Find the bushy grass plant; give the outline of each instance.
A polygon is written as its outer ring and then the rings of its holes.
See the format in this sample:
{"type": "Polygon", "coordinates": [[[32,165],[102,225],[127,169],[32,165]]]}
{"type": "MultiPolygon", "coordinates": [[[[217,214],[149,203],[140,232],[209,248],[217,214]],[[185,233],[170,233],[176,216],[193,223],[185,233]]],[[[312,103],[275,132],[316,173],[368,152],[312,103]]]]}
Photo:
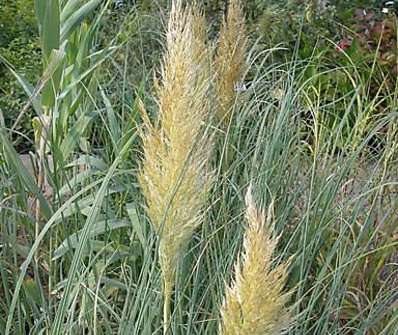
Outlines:
{"type": "MultiPolygon", "coordinates": [[[[191,30],[192,14],[172,16],[167,37],[162,72],[152,89],[152,72],[144,76],[139,86],[129,81],[125,71],[131,52],[117,44],[117,37],[100,49],[96,42],[106,8],[91,0],[92,10],[76,0],[59,1],[59,8],[46,7],[48,32],[59,31],[60,43],[49,48],[51,57],[36,90],[14,72],[29,95],[39,117],[46,114],[51,120],[46,137],[36,135],[45,142],[40,151],[33,153],[45,174],[51,193],[23,164],[9,134],[13,131],[0,122],[0,334],[163,334],[221,334],[232,293],[237,299],[241,327],[247,317],[243,289],[251,285],[241,278],[250,278],[260,297],[271,297],[280,312],[275,315],[285,320],[284,313],[289,310],[288,334],[357,334],[392,335],[398,331],[397,258],[397,131],[396,92],[383,96],[386,108],[378,118],[365,117],[377,103],[368,97],[361,76],[350,76],[354,89],[336,101],[325,100],[318,87],[302,84],[312,58],[276,64],[271,61],[274,49],[246,52],[246,64],[250,67],[246,90],[230,106],[229,123],[220,123],[217,117],[217,94],[213,93],[215,73],[195,37],[206,32],[203,23],[191,30]],[[173,268],[172,292],[164,315],[164,242],[178,253],[178,266],[173,268]],[[336,103],[344,112],[332,127],[325,124],[323,116],[336,108],[336,103]],[[253,278],[246,274],[250,269],[244,263],[249,260],[260,262],[253,278]],[[254,198],[248,201],[248,226],[244,219],[247,210],[244,199],[251,184],[254,198]],[[264,226],[260,208],[272,208],[268,216],[272,224],[264,226]],[[345,126],[354,109],[359,116],[350,128],[345,126]],[[113,69],[117,70],[120,82],[108,81],[113,69]],[[175,243],[182,236],[172,231],[178,228],[184,232],[184,244],[175,243]],[[382,142],[376,151],[371,148],[375,136],[382,142]],[[256,256],[250,257],[251,241],[256,241],[256,256]],[[174,50],[179,57],[179,62],[171,62],[174,50]],[[210,170],[213,176],[211,186],[206,179],[210,170]],[[184,76],[177,76],[176,68],[183,69],[184,76]],[[281,281],[267,280],[267,276],[276,276],[281,281]],[[38,95],[46,88],[48,96],[38,95]],[[118,104],[111,103],[119,95],[118,104]]],[[[249,306],[251,322],[264,324],[263,310],[249,306]]],[[[280,327],[264,327],[259,332],[267,334],[284,333],[280,327]]],[[[151,50],[141,49],[143,56],[151,50]]]]}

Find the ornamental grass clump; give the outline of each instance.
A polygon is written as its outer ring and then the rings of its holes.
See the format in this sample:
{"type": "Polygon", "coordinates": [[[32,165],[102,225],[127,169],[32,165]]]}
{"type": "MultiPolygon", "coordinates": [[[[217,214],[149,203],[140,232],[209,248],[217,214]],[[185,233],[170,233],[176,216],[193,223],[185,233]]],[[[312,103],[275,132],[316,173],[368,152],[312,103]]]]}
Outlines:
{"type": "Polygon", "coordinates": [[[270,209],[266,218],[265,213],[257,210],[249,189],[246,198],[246,219],[248,223],[244,239],[242,262],[238,261],[235,266],[235,280],[231,287],[227,287],[227,291],[221,311],[221,317],[220,334],[225,335],[274,335],[279,334],[288,327],[290,321],[289,312],[286,306],[290,296],[290,292],[283,292],[287,278],[288,262],[273,267],[273,255],[279,239],[274,237],[271,228],[272,213],[270,209]]]}
{"type": "Polygon", "coordinates": [[[211,179],[208,167],[208,158],[211,151],[211,142],[205,134],[205,124],[208,117],[207,100],[210,83],[208,72],[209,63],[206,45],[206,34],[203,16],[197,8],[182,8],[181,1],[175,1],[172,6],[166,39],[166,48],[161,71],[161,79],[156,88],[159,111],[157,122],[153,125],[147,116],[144,117],[144,131],[142,137],[144,158],[142,164],[139,180],[147,205],[146,210],[154,229],[159,237],[159,261],[163,279],[164,297],[164,328],[166,332],[169,325],[171,297],[176,275],[176,270],[181,256],[195,229],[202,221],[203,208],[211,179]]]}
{"type": "Polygon", "coordinates": [[[247,44],[248,42],[244,14],[239,0],[231,0],[229,4],[227,14],[223,21],[218,40],[217,50],[214,63],[214,68],[216,76],[215,87],[216,98],[218,101],[218,109],[217,114],[221,120],[228,122],[231,115],[231,110],[235,102],[237,94],[242,89],[243,85],[242,81],[247,68],[246,64],[247,44]]]}

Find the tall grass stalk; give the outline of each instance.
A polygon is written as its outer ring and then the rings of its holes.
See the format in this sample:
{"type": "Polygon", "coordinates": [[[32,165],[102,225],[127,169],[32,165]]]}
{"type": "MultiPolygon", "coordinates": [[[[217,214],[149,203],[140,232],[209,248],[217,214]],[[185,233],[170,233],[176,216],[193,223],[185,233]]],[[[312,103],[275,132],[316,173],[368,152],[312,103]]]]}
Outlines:
{"type": "Polygon", "coordinates": [[[172,7],[168,25],[166,50],[163,62],[161,83],[157,90],[159,110],[159,116],[156,124],[152,125],[147,117],[144,118],[145,132],[142,137],[144,157],[139,181],[147,204],[147,212],[152,224],[160,239],[159,248],[159,261],[163,279],[164,305],[163,309],[164,323],[164,333],[166,334],[170,325],[170,309],[172,292],[175,282],[176,270],[186,247],[194,231],[202,221],[202,211],[211,179],[208,167],[208,158],[211,151],[211,142],[204,137],[205,122],[208,118],[207,103],[209,86],[208,65],[204,19],[197,9],[183,8],[180,1],[174,1],[172,7]]]}

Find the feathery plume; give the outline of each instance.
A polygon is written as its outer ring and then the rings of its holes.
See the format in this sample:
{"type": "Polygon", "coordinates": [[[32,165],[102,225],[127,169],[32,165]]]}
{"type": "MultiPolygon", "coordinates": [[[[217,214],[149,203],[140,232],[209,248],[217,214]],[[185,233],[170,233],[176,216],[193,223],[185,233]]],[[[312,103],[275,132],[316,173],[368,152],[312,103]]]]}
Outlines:
{"type": "Polygon", "coordinates": [[[204,124],[208,116],[207,109],[207,98],[210,82],[208,75],[208,54],[206,46],[206,34],[203,16],[197,8],[182,8],[181,0],[173,1],[169,20],[166,41],[166,48],[161,71],[161,79],[157,89],[159,116],[156,124],[152,125],[148,118],[144,118],[145,131],[142,136],[144,157],[142,164],[139,180],[147,205],[146,209],[154,229],[159,236],[159,261],[162,273],[164,289],[164,331],[167,332],[170,313],[170,301],[175,280],[176,270],[181,254],[196,228],[202,222],[202,210],[211,179],[208,167],[208,158],[211,151],[211,141],[204,137],[204,124]]]}
{"type": "Polygon", "coordinates": [[[289,313],[286,305],[291,293],[283,293],[287,277],[288,263],[284,263],[273,268],[272,265],[274,252],[279,239],[274,237],[271,231],[271,222],[272,218],[271,207],[268,212],[267,219],[264,212],[256,209],[251,193],[250,188],[246,197],[246,219],[248,223],[244,239],[243,262],[237,262],[235,268],[236,276],[233,285],[227,288],[226,296],[221,311],[222,319],[220,329],[221,335],[277,335],[289,325],[289,313]]]}
{"type": "Polygon", "coordinates": [[[226,122],[230,120],[230,112],[236,98],[236,94],[240,91],[244,74],[246,70],[246,63],[245,59],[247,51],[247,37],[245,20],[241,4],[239,0],[230,0],[228,8],[227,15],[224,19],[220,32],[218,42],[217,53],[215,58],[214,67],[216,75],[216,94],[218,101],[218,117],[226,122]]]}

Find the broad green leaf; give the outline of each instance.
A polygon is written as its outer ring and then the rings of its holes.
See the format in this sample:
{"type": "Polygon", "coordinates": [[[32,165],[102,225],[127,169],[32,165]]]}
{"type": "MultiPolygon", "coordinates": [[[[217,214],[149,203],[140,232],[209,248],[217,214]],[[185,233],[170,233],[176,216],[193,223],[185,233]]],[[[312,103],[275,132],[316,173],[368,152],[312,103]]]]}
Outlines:
{"type": "Polygon", "coordinates": [[[69,131],[66,137],[63,141],[61,145],[61,151],[63,154],[63,158],[65,161],[74,150],[80,138],[87,129],[88,126],[97,115],[96,111],[90,113],[81,115],[78,119],[73,127],[69,131]]]}
{"type": "Polygon", "coordinates": [[[19,156],[8,139],[3,128],[0,131],[0,144],[1,142],[0,151],[6,156],[7,160],[12,167],[13,171],[17,174],[23,184],[28,190],[31,194],[39,199],[43,216],[47,219],[52,215],[52,211],[47,201],[38,187],[36,183],[33,178],[24,166],[19,157],[19,156]]]}
{"type": "Polygon", "coordinates": [[[35,10],[36,16],[38,20],[39,28],[41,31],[45,16],[47,2],[44,0],[35,0],[35,10]]]}
{"type": "Polygon", "coordinates": [[[100,4],[102,0],[91,0],[84,5],[79,9],[72,14],[65,22],[62,26],[61,33],[61,41],[65,41],[69,37],[71,33],[73,33],[75,29],[93,10],[100,4]]]}
{"type": "Polygon", "coordinates": [[[78,85],[80,85],[83,80],[90,77],[93,74],[94,70],[98,68],[107,58],[111,56],[111,54],[117,50],[117,48],[109,48],[93,54],[87,57],[87,58],[91,59],[91,56],[99,56],[95,58],[94,57],[95,61],[92,61],[92,65],[85,71],[83,72],[66,86],[60,94],[59,96],[61,100],[62,99],[69,95],[73,89],[78,85]]]}
{"type": "MultiPolygon", "coordinates": [[[[131,227],[131,224],[128,219],[120,220],[114,219],[116,220],[107,220],[98,222],[92,225],[88,237],[91,238],[107,232],[109,232],[118,229],[127,227],[131,227]]],[[[81,239],[82,231],[78,231],[70,236],[62,242],[60,246],[55,250],[53,256],[53,261],[61,257],[71,250],[77,247],[81,239]]]]}
{"type": "MultiPolygon", "coordinates": [[[[113,287],[125,290],[128,290],[129,288],[127,285],[117,280],[112,278],[102,277],[101,279],[101,283],[104,283],[106,286],[113,287]]],[[[62,291],[67,283],[68,279],[65,279],[57,283],[54,289],[55,292],[62,291]]],[[[104,249],[104,245],[99,243],[97,243],[94,241],[93,245],[98,249],[104,249]]],[[[119,248],[123,249],[125,248],[121,247],[119,248]]]]}
{"type": "Polygon", "coordinates": [[[60,45],[60,15],[59,0],[46,0],[45,14],[43,23],[42,28],[42,45],[46,63],[50,59],[51,51],[55,49],[59,49],[60,45]]]}
{"type": "Polygon", "coordinates": [[[42,110],[40,102],[40,96],[39,92],[47,81],[51,78],[54,73],[59,66],[62,60],[65,55],[65,45],[62,45],[59,50],[53,50],[50,61],[38,83],[36,87],[31,84],[21,75],[16,72],[14,68],[5,58],[0,55],[0,59],[15,77],[18,81],[24,90],[28,97],[33,99],[33,104],[38,115],[42,115],[42,110]]]}
{"type": "MultiPolygon", "coordinates": [[[[61,221],[77,213],[81,214],[86,215],[87,211],[90,212],[92,208],[93,204],[95,200],[95,194],[91,194],[79,200],[67,209],[63,211],[62,217],[57,218],[61,221]]],[[[118,193],[125,191],[125,188],[122,186],[116,186],[107,190],[105,195],[103,197],[107,197],[113,194],[118,193]]],[[[108,215],[109,217],[109,212],[108,215]]]]}
{"type": "Polygon", "coordinates": [[[87,180],[88,178],[92,178],[99,173],[95,170],[88,169],[73,176],[73,178],[71,179],[64,185],[59,189],[58,193],[60,196],[64,196],[69,193],[73,191],[74,188],[82,182],[87,180]]]}
{"type": "MultiPolygon", "coordinates": [[[[60,47],[60,15],[59,0],[47,0],[44,21],[42,27],[42,45],[44,57],[44,64],[46,68],[51,61],[51,58],[54,57],[53,50],[58,50],[60,47]]],[[[58,90],[61,77],[61,69],[57,69],[43,88],[42,97],[42,105],[44,106],[51,107],[55,101],[55,95],[58,90]]]]}
{"type": "Polygon", "coordinates": [[[62,8],[60,17],[61,25],[63,25],[66,20],[71,16],[82,3],[82,0],[70,0],[66,2],[66,3],[62,8]]]}
{"type": "Polygon", "coordinates": [[[82,165],[87,165],[91,167],[100,171],[103,171],[108,167],[106,163],[101,159],[97,157],[88,155],[81,155],[81,156],[73,161],[66,165],[65,168],[69,168],[82,165]]]}
{"type": "Polygon", "coordinates": [[[64,43],[60,45],[59,49],[53,49],[50,56],[49,61],[42,77],[45,78],[40,80],[44,80],[51,77],[59,67],[66,54],[65,50],[66,46],[67,43],[64,43]]]}
{"type": "Polygon", "coordinates": [[[29,278],[24,281],[23,285],[25,292],[30,299],[37,305],[40,306],[42,303],[42,301],[39,287],[37,286],[37,282],[34,281],[33,278],[29,278]]]}
{"type": "Polygon", "coordinates": [[[51,107],[54,105],[55,101],[55,97],[58,93],[62,76],[62,67],[57,67],[59,68],[55,69],[51,77],[46,82],[43,89],[42,96],[42,105],[44,106],[51,107]]]}
{"type": "Polygon", "coordinates": [[[42,101],[42,105],[49,107],[53,105],[55,100],[55,96],[59,90],[60,83],[62,74],[62,62],[65,56],[65,49],[66,45],[65,43],[58,49],[52,49],[50,57],[45,70],[41,79],[38,87],[43,86],[42,101]]]}

